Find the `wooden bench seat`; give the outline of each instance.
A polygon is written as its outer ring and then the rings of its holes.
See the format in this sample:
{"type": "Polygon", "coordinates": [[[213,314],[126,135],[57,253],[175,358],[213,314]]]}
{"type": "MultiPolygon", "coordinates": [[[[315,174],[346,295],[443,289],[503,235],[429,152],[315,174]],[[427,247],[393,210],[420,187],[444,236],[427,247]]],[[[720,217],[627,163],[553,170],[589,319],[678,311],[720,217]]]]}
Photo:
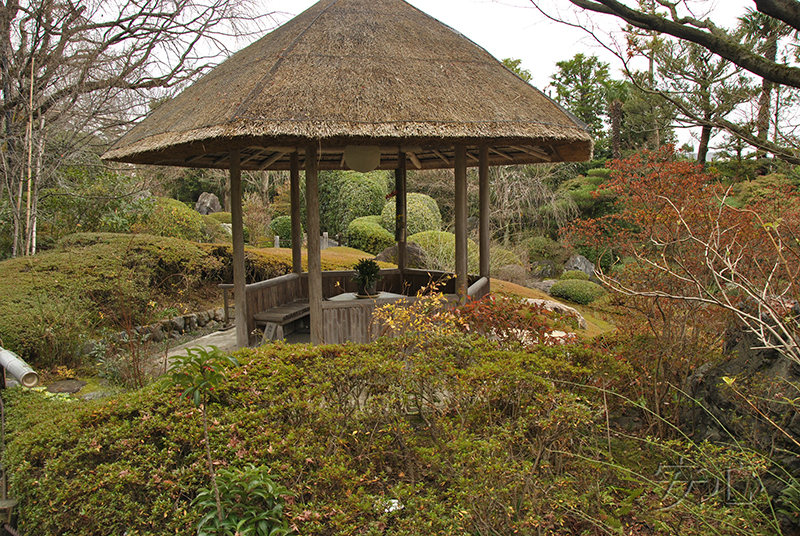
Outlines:
{"type": "Polygon", "coordinates": [[[280,340],[284,339],[286,335],[295,331],[297,321],[302,319],[310,314],[310,308],[308,300],[298,300],[293,302],[262,311],[254,315],[256,326],[264,326],[264,340],[280,340]]]}

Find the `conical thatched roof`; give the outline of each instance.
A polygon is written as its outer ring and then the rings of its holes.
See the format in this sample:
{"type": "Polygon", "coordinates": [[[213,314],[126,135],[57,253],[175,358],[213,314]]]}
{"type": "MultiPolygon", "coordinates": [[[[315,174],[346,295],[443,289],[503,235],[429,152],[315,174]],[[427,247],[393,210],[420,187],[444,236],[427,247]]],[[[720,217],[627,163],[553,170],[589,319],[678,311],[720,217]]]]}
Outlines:
{"type": "Polygon", "coordinates": [[[403,148],[417,168],[452,167],[452,146],[457,142],[469,145],[469,165],[476,165],[475,150],[480,144],[490,144],[491,164],[528,163],[590,159],[592,143],[584,124],[500,64],[495,58],[460,34],[401,0],[322,0],[308,10],[231,57],[178,96],[162,105],[120,140],[103,157],[124,162],[199,167],[228,167],[227,151],[240,148],[243,169],[289,169],[289,153],[318,140],[321,148],[320,169],[342,168],[345,145],[380,145],[383,155],[380,168],[396,168],[398,151],[403,148]]]}

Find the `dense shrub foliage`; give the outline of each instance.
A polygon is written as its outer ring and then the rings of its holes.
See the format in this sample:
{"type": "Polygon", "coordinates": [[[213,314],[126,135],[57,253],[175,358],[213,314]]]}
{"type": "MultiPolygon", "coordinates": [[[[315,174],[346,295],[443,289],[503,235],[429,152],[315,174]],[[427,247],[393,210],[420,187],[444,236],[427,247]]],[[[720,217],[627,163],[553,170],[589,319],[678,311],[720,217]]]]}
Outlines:
{"type": "Polygon", "coordinates": [[[57,173],[57,185],[40,191],[37,212],[37,235],[40,250],[53,247],[58,240],[74,232],[112,232],[127,233],[140,221],[147,218],[156,203],[156,199],[143,192],[136,192],[138,185],[129,177],[108,171],[99,165],[69,166],[59,169],[57,173]]]}
{"type": "MultiPolygon", "coordinates": [[[[380,214],[385,203],[388,192],[389,174],[384,171],[376,171],[365,174],[349,171],[321,171],[319,177],[320,226],[322,232],[327,232],[331,235],[345,233],[349,224],[352,220],[363,216],[380,214]]],[[[302,211],[305,220],[305,200],[303,196],[302,200],[302,211]]]]}
{"type": "Polygon", "coordinates": [[[198,242],[206,241],[210,234],[206,228],[206,224],[200,214],[180,201],[167,198],[158,198],[155,207],[140,223],[134,226],[134,231],[159,236],[169,237],[198,242]]]}
{"type": "Polygon", "coordinates": [[[578,304],[586,305],[607,293],[600,285],[587,280],[573,279],[562,280],[556,282],[550,290],[552,296],[568,300],[578,304]]]}
{"type": "Polygon", "coordinates": [[[292,224],[290,216],[278,216],[280,217],[274,218],[270,224],[270,228],[273,234],[280,237],[280,243],[281,247],[289,248],[292,247],[292,224]]]}
{"type": "Polygon", "coordinates": [[[528,253],[528,259],[530,263],[542,260],[549,260],[560,266],[564,265],[573,253],[572,248],[566,245],[544,236],[536,236],[528,239],[525,243],[528,253]]]}
{"type": "Polygon", "coordinates": [[[357,218],[351,222],[347,229],[348,239],[348,245],[353,248],[361,250],[376,255],[385,249],[395,244],[394,235],[390,233],[382,227],[380,221],[381,217],[376,215],[357,218]]]}
{"type": "MultiPolygon", "coordinates": [[[[501,351],[495,342],[433,330],[423,338],[383,340],[374,344],[312,347],[276,345],[237,353],[242,366],[226,371],[229,381],[218,389],[218,402],[209,404],[209,446],[220,471],[264,466],[271,479],[289,489],[283,516],[298,535],[383,533],[391,525],[391,534],[562,534],[607,533],[649,526],[661,531],[680,523],[682,534],[740,534],[744,528],[755,534],[774,534],[774,527],[753,508],[721,505],[719,495],[708,500],[671,500],[667,480],[654,478],[659,460],[679,459],[710,471],[725,465],[719,453],[689,446],[604,438],[603,394],[587,387],[603,372],[609,381],[623,373],[613,362],[580,347],[520,347],[501,351]]],[[[180,389],[161,383],[121,397],[89,402],[68,402],[18,390],[5,395],[10,407],[7,459],[13,495],[19,499],[20,528],[23,534],[97,535],[116,534],[194,534],[201,514],[190,505],[200,489],[207,489],[199,410],[179,395],[180,389]]],[[[749,471],[763,472],[756,459],[725,452],[729,464],[746,463],[749,471]]]]}
{"type": "MultiPolygon", "coordinates": [[[[407,223],[406,221],[407,234],[411,235],[427,231],[441,231],[442,219],[437,202],[429,196],[417,193],[409,193],[407,196],[407,223]]],[[[395,233],[396,223],[396,199],[392,198],[386,204],[381,214],[381,222],[384,228],[391,233],[395,233]]]]}

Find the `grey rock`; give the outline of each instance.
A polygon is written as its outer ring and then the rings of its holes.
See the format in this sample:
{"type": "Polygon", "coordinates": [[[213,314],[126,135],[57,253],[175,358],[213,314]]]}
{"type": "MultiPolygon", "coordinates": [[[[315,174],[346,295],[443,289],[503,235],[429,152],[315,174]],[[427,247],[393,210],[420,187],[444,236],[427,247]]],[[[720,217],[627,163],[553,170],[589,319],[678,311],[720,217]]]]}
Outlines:
{"type": "Polygon", "coordinates": [[[182,334],[185,328],[185,322],[184,317],[180,316],[176,316],[170,320],[172,326],[172,330],[182,334]]]}
{"type": "Polygon", "coordinates": [[[152,330],[150,334],[150,339],[152,342],[159,343],[163,341],[165,337],[164,333],[162,329],[161,325],[156,325],[152,330]]]}
{"type": "MultiPolygon", "coordinates": [[[[425,252],[420,246],[411,242],[406,244],[407,264],[407,268],[412,268],[425,269],[427,262],[427,257],[425,252]]],[[[378,254],[375,258],[376,261],[393,263],[397,264],[398,246],[395,244],[378,254]]]]}
{"type": "Polygon", "coordinates": [[[188,332],[196,330],[198,325],[197,319],[197,315],[193,314],[184,315],[183,320],[184,318],[184,330],[188,332]]]}
{"type": "Polygon", "coordinates": [[[219,308],[214,310],[214,320],[218,322],[224,322],[225,318],[224,314],[224,310],[223,308],[219,308]]]}
{"type": "Polygon", "coordinates": [[[74,394],[81,390],[88,382],[71,378],[51,383],[51,384],[47,386],[47,391],[53,393],[65,393],[74,394]]]}
{"type": "Polygon", "coordinates": [[[214,194],[206,192],[203,192],[196,203],[195,210],[201,214],[205,215],[222,211],[222,207],[218,197],[214,194]]]}
{"type": "Polygon", "coordinates": [[[114,395],[114,393],[106,391],[95,391],[81,396],[81,400],[82,399],[86,401],[96,400],[108,397],[114,395]]]}
{"type": "Polygon", "coordinates": [[[197,322],[198,326],[203,327],[209,322],[209,315],[208,311],[203,311],[197,314],[197,322]]]}
{"type": "Polygon", "coordinates": [[[542,280],[554,277],[557,271],[555,263],[549,260],[540,260],[532,263],[530,273],[531,277],[542,280]]]}
{"type": "Polygon", "coordinates": [[[553,279],[546,279],[542,281],[532,281],[528,283],[529,288],[534,288],[546,293],[549,294],[552,288],[552,286],[558,281],[553,279]]]}
{"type": "Polygon", "coordinates": [[[578,254],[571,256],[564,267],[564,271],[578,270],[587,274],[588,275],[593,276],[595,272],[595,265],[583,256],[578,254]]]}

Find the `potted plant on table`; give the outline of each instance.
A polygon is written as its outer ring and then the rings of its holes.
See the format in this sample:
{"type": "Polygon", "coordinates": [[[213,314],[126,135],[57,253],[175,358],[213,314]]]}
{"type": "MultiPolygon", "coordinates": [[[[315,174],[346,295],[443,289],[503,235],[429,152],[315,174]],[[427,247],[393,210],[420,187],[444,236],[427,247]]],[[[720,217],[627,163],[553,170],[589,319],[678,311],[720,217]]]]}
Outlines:
{"type": "Polygon", "coordinates": [[[357,295],[360,297],[373,297],[377,295],[376,284],[383,277],[379,275],[380,266],[374,260],[363,258],[354,265],[355,275],[352,280],[358,285],[358,290],[357,295]]]}

